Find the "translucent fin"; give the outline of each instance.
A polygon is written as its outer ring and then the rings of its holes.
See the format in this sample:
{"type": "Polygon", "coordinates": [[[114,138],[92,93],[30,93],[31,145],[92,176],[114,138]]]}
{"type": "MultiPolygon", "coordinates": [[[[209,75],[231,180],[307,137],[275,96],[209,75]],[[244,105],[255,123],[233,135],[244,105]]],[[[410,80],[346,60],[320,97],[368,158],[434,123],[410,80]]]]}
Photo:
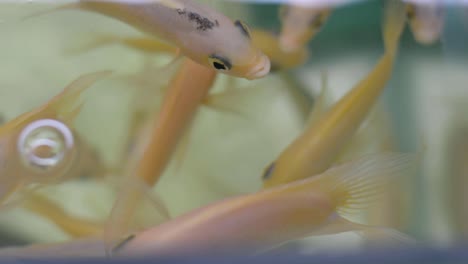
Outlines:
{"type": "Polygon", "coordinates": [[[52,13],[53,13],[64,10],[69,10],[76,9],[80,7],[80,5],[77,1],[76,3],[72,3],[61,5],[57,7],[40,11],[36,12],[33,13],[22,18],[21,19],[22,22],[36,17],[46,15],[52,13]]]}
{"type": "Polygon", "coordinates": [[[84,53],[96,49],[115,44],[119,44],[137,50],[141,52],[152,53],[160,53],[177,54],[178,50],[175,46],[169,44],[150,37],[122,37],[118,35],[109,34],[103,33],[92,33],[85,36],[78,38],[80,41],[76,41],[73,43],[77,43],[64,50],[65,55],[69,56],[84,53]],[[83,39],[86,41],[81,41],[83,39]]]}
{"type": "Polygon", "coordinates": [[[90,142],[86,141],[83,137],[76,133],[75,137],[76,141],[79,146],[79,151],[78,162],[75,162],[73,166],[66,177],[70,179],[85,177],[90,178],[103,178],[106,176],[114,174],[116,172],[115,168],[108,167],[105,163],[100,154],[95,147],[90,145],[90,142]]]}
{"type": "Polygon", "coordinates": [[[63,230],[66,233],[75,238],[78,237],[85,237],[101,235],[104,227],[103,223],[101,223],[75,217],[69,214],[62,208],[50,200],[37,193],[30,193],[23,203],[24,207],[45,218],[50,220],[63,230]]]}
{"type": "Polygon", "coordinates": [[[111,212],[108,223],[104,231],[104,238],[106,245],[106,254],[111,255],[113,249],[127,237],[150,226],[156,225],[161,222],[170,218],[169,212],[165,206],[164,202],[157,197],[146,184],[136,177],[131,177],[131,179],[124,180],[111,212]]]}
{"type": "Polygon", "coordinates": [[[79,99],[79,97],[84,91],[92,86],[96,82],[100,79],[105,77],[112,73],[112,71],[106,70],[82,75],[67,86],[61,93],[57,95],[50,101],[49,100],[48,106],[55,110],[60,118],[62,118],[65,120],[73,120],[76,116],[82,106],[82,104],[79,99]]]}
{"type": "Polygon", "coordinates": [[[367,155],[355,161],[331,168],[322,175],[316,176],[321,188],[329,194],[335,205],[337,212],[342,215],[358,213],[362,210],[368,208],[379,196],[382,189],[386,187],[390,180],[398,176],[402,176],[412,171],[415,167],[416,163],[415,154],[389,153],[380,153],[382,154],[367,155]]]}
{"type": "Polygon", "coordinates": [[[384,244],[403,245],[416,245],[417,241],[409,236],[397,230],[390,228],[375,226],[365,225],[351,222],[340,216],[336,214],[331,216],[326,224],[309,235],[328,235],[341,233],[350,231],[355,232],[362,237],[367,240],[375,242],[384,242],[384,244]]]}
{"type": "Polygon", "coordinates": [[[249,113],[245,109],[248,107],[244,107],[243,101],[248,98],[261,97],[260,93],[271,87],[258,85],[260,86],[241,88],[228,88],[221,92],[210,94],[203,99],[203,105],[216,111],[225,113],[241,117],[248,120],[249,113]]]}
{"type": "Polygon", "coordinates": [[[348,144],[346,146],[341,152],[337,159],[338,162],[349,160],[354,157],[377,152],[383,152],[396,151],[397,149],[393,132],[391,121],[385,110],[382,106],[381,102],[376,102],[377,104],[371,111],[365,121],[355,133],[348,144]]]}
{"type": "Polygon", "coordinates": [[[385,10],[384,19],[383,32],[384,44],[386,52],[393,54],[397,52],[400,37],[403,31],[406,24],[406,7],[403,1],[394,0],[390,0],[385,2],[385,10]]]}
{"type": "Polygon", "coordinates": [[[318,96],[314,101],[312,111],[308,118],[307,122],[309,125],[315,123],[326,111],[328,107],[328,75],[327,71],[322,71],[321,74],[321,88],[320,92],[318,96]]]}

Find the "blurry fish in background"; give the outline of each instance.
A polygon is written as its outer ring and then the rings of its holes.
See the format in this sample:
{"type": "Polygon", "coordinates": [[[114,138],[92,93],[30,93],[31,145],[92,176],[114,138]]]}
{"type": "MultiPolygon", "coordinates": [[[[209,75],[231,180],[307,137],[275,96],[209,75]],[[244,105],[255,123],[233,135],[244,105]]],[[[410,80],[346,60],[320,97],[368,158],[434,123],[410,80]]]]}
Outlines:
{"type": "Polygon", "coordinates": [[[73,127],[73,123],[80,111],[83,104],[79,98],[82,93],[100,79],[110,74],[110,71],[101,71],[83,75],[71,83],[59,94],[42,106],[23,114],[4,124],[0,128],[0,179],[1,185],[0,200],[3,204],[11,195],[33,184],[48,184],[57,183],[80,175],[83,171],[81,165],[89,165],[88,169],[98,168],[97,164],[98,160],[86,160],[83,156],[89,155],[89,147],[85,147],[77,137],[73,127]]]}
{"type": "Polygon", "coordinates": [[[445,11],[444,6],[440,3],[435,2],[417,3],[407,3],[407,14],[409,22],[410,27],[413,34],[414,39],[419,43],[425,45],[430,45],[435,43],[440,40],[445,24],[445,11]]]}
{"type": "Polygon", "coordinates": [[[320,31],[327,20],[331,12],[329,7],[322,8],[287,5],[283,5],[280,9],[281,30],[279,36],[279,45],[284,52],[292,52],[296,50],[304,48],[313,37],[320,31]]]}
{"type": "Polygon", "coordinates": [[[329,109],[322,114],[316,121],[308,125],[303,134],[294,140],[279,156],[276,160],[266,168],[262,178],[264,188],[270,187],[305,178],[322,172],[334,163],[339,154],[348,143],[378,99],[390,78],[393,71],[393,65],[398,49],[400,37],[405,25],[405,5],[398,1],[389,1],[385,11],[383,26],[383,35],[385,52],[371,72],[361,80],[345,95],[329,109]]]}

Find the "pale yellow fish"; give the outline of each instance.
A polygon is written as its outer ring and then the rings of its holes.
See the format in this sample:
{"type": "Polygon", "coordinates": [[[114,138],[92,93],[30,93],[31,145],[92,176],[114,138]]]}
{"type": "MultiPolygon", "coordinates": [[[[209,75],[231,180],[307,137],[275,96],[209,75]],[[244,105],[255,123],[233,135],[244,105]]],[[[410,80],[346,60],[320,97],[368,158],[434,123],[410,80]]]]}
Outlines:
{"type": "Polygon", "coordinates": [[[431,3],[407,3],[407,14],[409,22],[410,27],[414,38],[418,43],[426,45],[434,44],[435,42],[439,41],[442,34],[445,23],[444,21],[445,17],[445,11],[442,3],[433,2],[431,3]]]}
{"type": "Polygon", "coordinates": [[[270,72],[270,62],[267,56],[252,44],[249,30],[246,24],[239,20],[233,21],[222,13],[213,9],[206,5],[190,0],[140,1],[102,1],[82,0],[75,3],[67,4],[58,9],[79,9],[99,13],[122,21],[144,32],[173,44],[180,49],[181,54],[202,65],[229,75],[251,79],[262,78],[270,72]]]}
{"type": "MultiPolygon", "coordinates": [[[[133,217],[136,206],[145,198],[145,192],[142,192],[142,186],[149,188],[155,185],[163,174],[183,136],[187,131],[203,101],[212,87],[217,75],[216,71],[205,67],[185,58],[181,66],[169,83],[160,111],[152,117],[149,124],[142,133],[144,136],[132,150],[130,156],[130,163],[124,173],[130,182],[138,183],[140,187],[134,188],[126,188],[120,193],[111,213],[110,222],[106,229],[105,235],[108,244],[111,245],[128,232],[129,221],[133,217]]],[[[165,211],[162,207],[158,211],[165,211]]]]}
{"type": "Polygon", "coordinates": [[[284,51],[289,52],[304,48],[313,37],[320,31],[327,20],[332,10],[330,7],[310,7],[291,5],[285,5],[280,8],[281,31],[279,37],[279,45],[284,51]]]}
{"type": "Polygon", "coordinates": [[[410,154],[384,153],[364,157],[358,160],[333,167],[320,175],[256,193],[226,199],[193,211],[126,239],[113,251],[115,255],[131,256],[177,254],[209,252],[221,252],[225,250],[240,250],[254,253],[266,250],[286,242],[314,235],[331,234],[355,230],[360,231],[373,238],[386,238],[393,242],[409,242],[408,237],[396,231],[353,223],[345,219],[342,215],[352,215],[360,212],[376,199],[376,195],[396,176],[408,173],[413,166],[414,156],[410,154]]]}
{"type": "MultiPolygon", "coordinates": [[[[271,71],[287,70],[288,69],[298,67],[305,63],[309,56],[308,48],[305,46],[289,52],[287,52],[280,47],[278,36],[274,33],[258,29],[253,29],[250,33],[253,45],[261,50],[269,58],[271,66],[271,71]]],[[[153,53],[176,54],[176,47],[168,44],[157,39],[149,37],[125,37],[109,34],[100,33],[87,36],[90,40],[85,43],[79,43],[68,49],[67,52],[72,54],[76,54],[113,44],[119,44],[144,52],[153,53]]]]}
{"type": "MultiPolygon", "coordinates": [[[[364,225],[349,221],[345,217],[360,213],[378,198],[380,191],[395,179],[412,172],[416,161],[413,154],[383,153],[364,157],[357,160],[335,166],[319,175],[256,193],[226,199],[198,209],[159,225],[124,238],[113,250],[113,256],[139,256],[146,255],[159,256],[167,254],[204,253],[242,250],[245,253],[259,253],[290,241],[314,235],[322,235],[353,231],[359,232],[366,238],[404,245],[416,242],[404,234],[388,228],[364,225]]],[[[9,248],[0,250],[0,256],[21,257],[56,257],[103,256],[106,245],[102,239],[96,237],[83,240],[74,240],[69,242],[9,248]]]]}
{"type": "Polygon", "coordinates": [[[73,127],[73,123],[83,104],[80,99],[80,95],[97,81],[108,75],[111,71],[100,71],[81,76],[70,84],[59,94],[42,106],[21,115],[0,127],[0,200],[3,204],[7,198],[16,191],[33,183],[56,183],[82,173],[83,165],[90,165],[81,155],[89,155],[89,146],[83,146],[81,140],[77,137],[73,127]]]}
{"type": "Polygon", "coordinates": [[[300,136],[281,153],[275,162],[266,169],[263,176],[264,187],[269,187],[308,177],[322,172],[333,164],[339,154],[350,140],[382,92],[391,76],[394,61],[398,47],[399,39],[405,24],[405,5],[397,1],[389,1],[386,11],[383,32],[384,38],[385,52],[373,70],[339,101],[306,129],[304,133],[300,136]]]}

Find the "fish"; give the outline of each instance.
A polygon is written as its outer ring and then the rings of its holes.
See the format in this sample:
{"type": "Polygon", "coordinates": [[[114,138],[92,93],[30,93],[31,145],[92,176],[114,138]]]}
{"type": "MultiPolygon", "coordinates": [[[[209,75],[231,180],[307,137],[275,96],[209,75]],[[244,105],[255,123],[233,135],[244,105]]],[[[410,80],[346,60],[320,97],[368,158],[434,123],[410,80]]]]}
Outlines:
{"type": "Polygon", "coordinates": [[[251,80],[262,78],[270,72],[270,62],[268,57],[252,44],[249,28],[246,23],[240,20],[233,21],[222,13],[206,5],[189,0],[171,0],[159,1],[155,0],[141,1],[109,1],[81,0],[76,2],[60,6],[56,10],[73,9],[84,10],[108,16],[128,24],[141,31],[152,36],[157,37],[174,45],[179,49],[181,55],[185,56],[198,63],[222,73],[251,80]]]}
{"type": "MultiPolygon", "coordinates": [[[[408,153],[387,152],[374,155],[367,155],[355,160],[334,166],[323,173],[318,175],[254,193],[231,197],[210,204],[174,218],[164,223],[126,236],[112,248],[112,257],[155,256],[207,253],[239,250],[249,254],[258,254],[272,249],[290,241],[316,235],[326,235],[352,231],[376,242],[395,243],[399,245],[413,245],[417,242],[407,235],[395,230],[384,227],[372,226],[352,222],[346,219],[360,213],[379,198],[379,193],[395,180],[411,172],[415,164],[415,155],[408,153]]],[[[91,236],[66,242],[42,244],[23,247],[13,247],[0,249],[0,256],[5,257],[39,258],[44,257],[101,257],[105,255],[107,243],[102,237],[91,236]]]]}
{"type": "Polygon", "coordinates": [[[157,256],[215,252],[219,253],[229,250],[240,250],[244,253],[255,254],[278,246],[289,241],[316,235],[332,234],[351,231],[357,231],[364,236],[399,244],[413,243],[412,239],[400,232],[382,227],[374,227],[351,222],[345,218],[362,211],[377,198],[380,190],[393,180],[410,172],[414,166],[414,155],[409,153],[393,153],[392,152],[365,156],[349,162],[334,166],[321,174],[273,188],[262,190],[256,193],[231,197],[181,215],[159,225],[127,237],[113,251],[113,256],[157,256]]]}
{"type": "Polygon", "coordinates": [[[306,47],[309,42],[322,28],[328,19],[332,11],[332,8],[328,6],[318,7],[309,7],[290,4],[292,5],[283,5],[280,9],[279,15],[281,23],[281,30],[278,38],[281,49],[287,52],[291,52],[306,47]]]}
{"type": "Polygon", "coordinates": [[[405,5],[397,1],[389,1],[385,13],[383,33],[385,52],[371,72],[365,78],[360,81],[344,96],[314,122],[309,124],[305,131],[286,148],[273,163],[266,167],[262,176],[263,187],[267,188],[303,178],[320,173],[332,165],[344,147],[348,143],[375,103],[385,87],[391,76],[394,62],[398,49],[399,39],[406,23],[405,5]]]}
{"type": "Polygon", "coordinates": [[[57,183],[69,179],[71,175],[76,175],[82,172],[78,164],[85,165],[85,160],[79,157],[86,154],[87,147],[82,145],[73,127],[73,123],[80,111],[83,103],[80,99],[81,94],[99,80],[109,75],[112,71],[100,71],[82,75],[67,86],[62,92],[55,96],[45,104],[21,115],[7,122],[0,127],[0,204],[5,204],[6,200],[13,194],[32,184],[48,184],[57,183]]]}
{"type": "MultiPolygon", "coordinates": [[[[136,188],[125,188],[119,193],[110,215],[110,223],[106,228],[105,235],[107,243],[111,246],[127,232],[128,222],[133,215],[136,207],[147,195],[140,190],[153,187],[158,181],[166,169],[181,140],[188,132],[199,107],[204,104],[205,99],[212,87],[218,73],[214,70],[198,64],[186,57],[174,76],[169,83],[159,112],[150,119],[148,124],[143,126],[144,130],[140,132],[143,139],[136,143],[130,154],[130,160],[124,172],[127,181],[138,183],[136,188]]],[[[163,207],[157,211],[166,211],[163,207]]]]}
{"type": "MultiPolygon", "coordinates": [[[[67,49],[67,54],[78,54],[113,44],[119,44],[138,51],[151,54],[164,54],[175,55],[177,48],[154,38],[146,36],[128,37],[104,33],[100,33],[85,37],[91,39],[85,43],[80,43],[76,44],[72,47],[67,49]]],[[[309,56],[309,52],[306,46],[287,52],[280,47],[277,34],[261,29],[252,29],[250,33],[253,45],[261,50],[270,60],[270,72],[274,72],[291,69],[303,65],[307,60],[309,56]]]]}
{"type": "Polygon", "coordinates": [[[432,2],[434,3],[406,3],[408,22],[410,27],[413,34],[414,39],[419,43],[425,45],[430,45],[435,43],[440,40],[444,28],[445,22],[445,10],[441,3],[432,2]]]}

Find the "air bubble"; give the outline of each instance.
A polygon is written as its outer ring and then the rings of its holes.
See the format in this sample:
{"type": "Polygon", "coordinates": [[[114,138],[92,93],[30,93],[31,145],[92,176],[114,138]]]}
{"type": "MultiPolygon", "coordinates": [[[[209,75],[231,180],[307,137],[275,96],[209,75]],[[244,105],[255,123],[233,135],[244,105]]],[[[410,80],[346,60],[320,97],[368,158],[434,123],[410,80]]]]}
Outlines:
{"type": "Polygon", "coordinates": [[[48,171],[63,165],[64,160],[73,152],[74,145],[75,145],[73,133],[64,123],[53,119],[41,119],[28,124],[21,132],[18,141],[17,147],[23,162],[27,166],[42,171],[48,171]]]}

